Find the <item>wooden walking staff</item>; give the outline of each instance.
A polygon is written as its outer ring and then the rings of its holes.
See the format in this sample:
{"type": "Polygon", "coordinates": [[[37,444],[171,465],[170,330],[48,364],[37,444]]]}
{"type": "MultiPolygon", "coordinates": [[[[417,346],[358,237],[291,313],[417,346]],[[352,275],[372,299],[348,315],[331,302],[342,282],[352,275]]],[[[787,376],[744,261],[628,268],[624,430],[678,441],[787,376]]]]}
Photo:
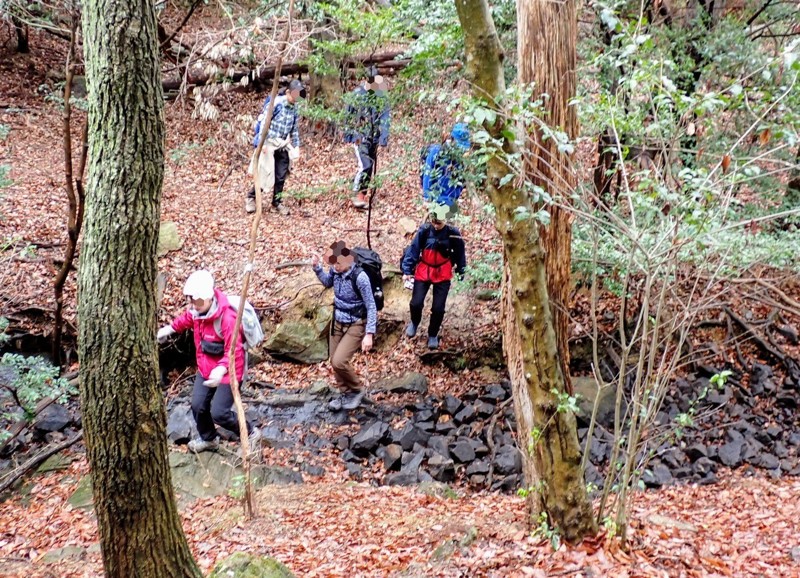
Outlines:
{"type": "MultiPolygon", "coordinates": [[[[259,167],[260,157],[266,137],[269,131],[278,90],[281,69],[291,31],[293,14],[294,0],[290,0],[288,10],[288,20],[279,51],[268,108],[262,124],[262,130],[253,160],[253,173],[256,196],[256,209],[251,226],[248,260],[245,266],[240,301],[233,335],[239,335],[241,330],[244,307],[247,296],[253,268],[258,229],[262,214],[262,187],[259,167]]],[[[235,368],[235,357],[236,339],[234,339],[229,350],[229,367],[234,368],[230,375],[230,383],[239,424],[240,442],[245,480],[244,507],[246,519],[252,519],[256,514],[252,487],[249,440],[244,409],[235,368]]]]}

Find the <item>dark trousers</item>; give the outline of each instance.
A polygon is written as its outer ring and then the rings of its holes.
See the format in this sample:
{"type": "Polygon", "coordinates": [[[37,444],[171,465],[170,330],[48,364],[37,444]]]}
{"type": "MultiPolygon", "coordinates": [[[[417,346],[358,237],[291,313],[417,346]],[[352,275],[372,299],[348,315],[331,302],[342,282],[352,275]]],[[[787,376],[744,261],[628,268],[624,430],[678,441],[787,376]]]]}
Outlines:
{"type": "MultiPolygon", "coordinates": [[[[275,181],[273,191],[272,205],[276,206],[282,202],[282,194],[286,178],[288,177],[290,166],[289,154],[287,149],[277,149],[274,153],[274,159],[275,181]]],[[[248,198],[255,199],[255,187],[253,186],[247,195],[248,198]]]]}
{"type": "Polygon", "coordinates": [[[359,145],[355,146],[355,152],[359,165],[359,167],[354,179],[353,190],[356,193],[366,194],[375,170],[378,146],[377,141],[373,142],[369,141],[364,141],[359,145]]]}
{"type": "MultiPolygon", "coordinates": [[[[214,388],[203,385],[204,377],[198,372],[194,382],[192,398],[192,411],[200,438],[206,441],[211,441],[217,438],[215,424],[237,435],[239,434],[239,426],[236,413],[233,409],[233,397],[231,388],[229,384],[221,384],[214,388]]],[[[252,431],[252,426],[248,421],[247,426],[248,433],[252,431]]]]}
{"type": "Polygon", "coordinates": [[[425,298],[430,287],[433,286],[433,295],[430,320],[428,328],[428,336],[438,336],[446,309],[446,302],[451,284],[450,280],[437,283],[426,282],[415,280],[413,288],[411,300],[409,305],[411,321],[415,326],[419,326],[421,321],[425,298]]]}

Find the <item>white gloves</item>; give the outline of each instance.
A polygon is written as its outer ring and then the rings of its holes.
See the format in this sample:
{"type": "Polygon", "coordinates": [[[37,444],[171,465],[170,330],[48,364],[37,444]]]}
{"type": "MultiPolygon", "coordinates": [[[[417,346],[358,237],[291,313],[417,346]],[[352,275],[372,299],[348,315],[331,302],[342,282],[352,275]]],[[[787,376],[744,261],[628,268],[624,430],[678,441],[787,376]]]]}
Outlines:
{"type": "Polygon", "coordinates": [[[216,366],[210,373],[208,379],[203,382],[205,386],[214,388],[220,385],[222,379],[227,372],[227,368],[223,366],[216,366]]]}
{"type": "Polygon", "coordinates": [[[293,145],[288,145],[287,150],[288,150],[288,154],[290,161],[295,162],[300,159],[300,148],[292,146],[293,145]]]}
{"type": "Polygon", "coordinates": [[[159,329],[157,333],[157,338],[158,342],[162,344],[166,342],[168,338],[176,332],[171,325],[166,325],[159,329]]]}

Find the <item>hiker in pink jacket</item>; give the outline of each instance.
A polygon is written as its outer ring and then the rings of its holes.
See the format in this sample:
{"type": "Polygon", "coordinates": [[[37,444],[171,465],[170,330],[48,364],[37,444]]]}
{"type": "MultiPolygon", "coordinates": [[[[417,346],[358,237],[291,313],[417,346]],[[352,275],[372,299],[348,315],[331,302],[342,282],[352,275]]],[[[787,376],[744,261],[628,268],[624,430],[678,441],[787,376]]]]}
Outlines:
{"type": "MultiPolygon", "coordinates": [[[[235,368],[238,381],[242,383],[246,368],[246,349],[240,332],[234,336],[235,324],[237,313],[229,304],[227,296],[214,286],[213,276],[207,271],[201,269],[191,274],[184,286],[188,310],[158,331],[158,342],[163,343],[173,334],[193,329],[198,373],[195,379],[192,398],[192,410],[200,439],[191,440],[188,445],[190,450],[196,452],[219,449],[219,442],[215,424],[238,435],[239,429],[238,420],[233,408],[233,397],[230,385],[229,351],[232,341],[236,341],[235,368]]],[[[255,444],[260,438],[260,431],[248,422],[247,427],[251,444],[255,444]]]]}

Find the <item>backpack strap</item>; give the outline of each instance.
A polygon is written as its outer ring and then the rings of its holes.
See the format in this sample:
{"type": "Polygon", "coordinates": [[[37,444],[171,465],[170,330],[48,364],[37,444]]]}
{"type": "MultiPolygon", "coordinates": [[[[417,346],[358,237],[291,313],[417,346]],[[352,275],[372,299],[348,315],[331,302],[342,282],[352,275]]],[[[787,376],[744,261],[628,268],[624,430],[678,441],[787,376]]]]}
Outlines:
{"type": "Polygon", "coordinates": [[[364,302],[364,298],[359,289],[357,283],[357,279],[360,274],[364,270],[360,266],[356,265],[351,272],[350,276],[352,287],[354,292],[357,296],[361,297],[362,302],[364,302]]]}
{"type": "MultiPolygon", "coordinates": [[[[222,321],[223,314],[214,319],[213,324],[214,329],[217,336],[224,340],[224,337],[222,333],[222,327],[221,329],[222,321]]],[[[238,315],[238,310],[232,306],[233,305],[228,304],[228,308],[238,315]]],[[[244,326],[243,323],[240,332],[243,333],[244,331],[244,326]]]]}

